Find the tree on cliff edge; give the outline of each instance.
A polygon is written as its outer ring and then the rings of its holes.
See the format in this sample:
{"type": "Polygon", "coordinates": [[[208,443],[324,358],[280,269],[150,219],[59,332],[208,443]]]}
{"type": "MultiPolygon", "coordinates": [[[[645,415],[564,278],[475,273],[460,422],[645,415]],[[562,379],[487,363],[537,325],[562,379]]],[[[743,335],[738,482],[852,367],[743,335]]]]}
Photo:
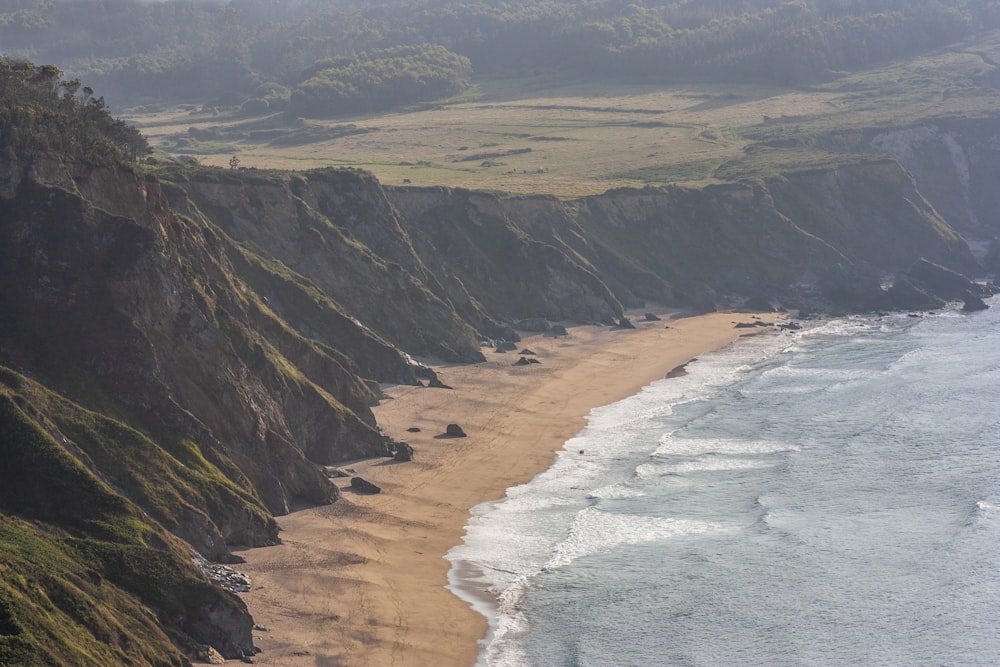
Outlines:
{"type": "Polygon", "coordinates": [[[111,164],[121,162],[135,162],[150,151],[148,142],[137,129],[110,114],[102,97],[94,98],[92,89],[81,85],[79,79],[63,80],[61,71],[53,65],[35,65],[29,62],[0,58],[0,154],[10,160],[36,155],[58,155],[64,159],[94,164],[111,164]]]}

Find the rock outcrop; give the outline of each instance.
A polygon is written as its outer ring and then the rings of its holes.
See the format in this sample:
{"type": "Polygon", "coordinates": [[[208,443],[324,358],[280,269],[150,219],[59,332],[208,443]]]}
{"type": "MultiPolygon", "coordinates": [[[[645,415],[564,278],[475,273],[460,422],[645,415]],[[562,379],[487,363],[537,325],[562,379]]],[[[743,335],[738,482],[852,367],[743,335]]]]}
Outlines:
{"type": "Polygon", "coordinates": [[[977,284],[962,274],[924,259],[921,259],[907,271],[907,276],[920,284],[929,292],[947,301],[955,301],[964,299],[969,294],[979,297],[987,297],[992,295],[992,291],[986,284],[977,284]]]}
{"type": "Polygon", "coordinates": [[[907,271],[897,276],[893,284],[886,292],[884,306],[891,309],[914,310],[926,310],[940,308],[948,302],[964,301],[964,310],[982,310],[989,307],[982,299],[996,294],[996,288],[991,284],[980,284],[957,272],[922,258],[907,271]]]}
{"type": "Polygon", "coordinates": [[[935,310],[945,306],[946,302],[942,299],[917,286],[914,282],[905,276],[899,276],[886,292],[885,307],[894,310],[935,310]]]}
{"type": "Polygon", "coordinates": [[[977,295],[970,292],[967,292],[962,295],[963,303],[962,310],[966,312],[974,312],[988,309],[989,305],[985,303],[983,299],[977,295]]]}

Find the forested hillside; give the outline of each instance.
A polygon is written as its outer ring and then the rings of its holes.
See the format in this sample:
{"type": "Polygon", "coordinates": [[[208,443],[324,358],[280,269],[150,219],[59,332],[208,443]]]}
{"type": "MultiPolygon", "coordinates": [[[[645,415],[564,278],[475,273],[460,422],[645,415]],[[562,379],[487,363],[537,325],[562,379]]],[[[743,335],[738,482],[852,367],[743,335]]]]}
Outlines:
{"type": "Polygon", "coordinates": [[[300,0],[278,3],[259,0],[143,2],[132,0],[13,0],[0,15],[0,53],[50,62],[97,85],[121,104],[185,101],[233,106],[251,101],[250,110],[294,108],[292,114],[332,115],[412,103],[454,94],[468,84],[471,72],[480,77],[552,70],[566,77],[601,76],[658,82],[719,81],[807,84],[945,45],[981,30],[1000,27],[1000,2],[994,0],[781,0],[630,2],[621,0],[474,2],[468,1],[386,0],[360,3],[300,0]]]}

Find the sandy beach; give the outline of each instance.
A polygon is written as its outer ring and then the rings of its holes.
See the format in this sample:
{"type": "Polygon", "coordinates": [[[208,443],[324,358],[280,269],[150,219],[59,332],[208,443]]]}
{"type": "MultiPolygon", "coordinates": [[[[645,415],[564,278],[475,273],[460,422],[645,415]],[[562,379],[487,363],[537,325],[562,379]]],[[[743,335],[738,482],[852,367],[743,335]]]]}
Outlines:
{"type": "Polygon", "coordinates": [[[242,595],[260,628],[254,632],[255,644],[264,651],[253,659],[257,665],[305,666],[473,666],[488,621],[447,589],[447,550],[461,542],[472,506],[503,497],[507,488],[527,481],[551,464],[555,452],[584,427],[590,409],[623,399],[697,356],[760,330],[735,328],[735,322],[752,322],[752,314],[716,313],[679,319],[637,323],[635,331],[593,326],[572,327],[566,337],[527,336],[517,347],[530,349],[540,364],[514,366],[521,354],[486,351],[486,364],[434,366],[441,380],[454,389],[396,386],[385,389],[388,397],[373,411],[386,434],[413,445],[415,460],[401,464],[383,458],[344,465],[383,489],[380,495],[363,495],[352,492],[346,479],[335,480],[345,497],[333,505],[306,509],[278,518],[283,545],[238,552],[247,562],[237,567],[252,578],[251,592],[242,595]],[[464,438],[441,438],[448,423],[458,423],[468,435],[464,438]]]}

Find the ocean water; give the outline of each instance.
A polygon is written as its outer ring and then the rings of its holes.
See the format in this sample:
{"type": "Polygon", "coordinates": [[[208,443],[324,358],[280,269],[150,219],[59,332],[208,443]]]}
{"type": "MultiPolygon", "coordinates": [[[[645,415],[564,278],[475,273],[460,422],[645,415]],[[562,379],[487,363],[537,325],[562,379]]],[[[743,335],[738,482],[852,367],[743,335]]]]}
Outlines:
{"type": "Polygon", "coordinates": [[[805,331],[751,337],[688,364],[686,375],[657,382],[627,400],[592,411],[586,429],[566,444],[553,466],[528,484],[510,489],[505,500],[476,507],[463,544],[452,550],[452,589],[478,604],[469,589],[488,590],[498,600],[489,635],[484,641],[479,665],[503,667],[706,665],[1000,665],[1000,301],[991,310],[969,315],[953,310],[925,316],[855,317],[813,324],[805,331]]]}

